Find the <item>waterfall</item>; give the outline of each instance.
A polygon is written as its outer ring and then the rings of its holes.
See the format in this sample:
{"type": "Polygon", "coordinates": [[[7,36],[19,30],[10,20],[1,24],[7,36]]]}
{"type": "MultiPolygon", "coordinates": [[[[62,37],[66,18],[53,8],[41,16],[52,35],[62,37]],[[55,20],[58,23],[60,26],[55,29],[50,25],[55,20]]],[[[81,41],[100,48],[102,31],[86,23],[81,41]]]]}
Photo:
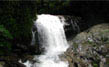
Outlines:
{"type": "Polygon", "coordinates": [[[67,61],[62,61],[59,56],[63,54],[64,54],[64,53],[67,49],[69,46],[66,39],[63,26],[64,26],[64,21],[61,21],[58,16],[43,14],[42,15],[38,15],[37,18],[36,22],[35,20],[35,25],[37,28],[39,38],[40,44],[42,48],[44,51],[44,53],[38,56],[35,56],[34,60],[35,60],[39,61],[31,65],[27,63],[27,64],[25,63],[27,67],[68,67],[68,65],[69,65],[67,61]]]}
{"type": "Polygon", "coordinates": [[[34,45],[35,43],[35,35],[36,31],[32,31],[32,40],[31,45],[34,45]]]}

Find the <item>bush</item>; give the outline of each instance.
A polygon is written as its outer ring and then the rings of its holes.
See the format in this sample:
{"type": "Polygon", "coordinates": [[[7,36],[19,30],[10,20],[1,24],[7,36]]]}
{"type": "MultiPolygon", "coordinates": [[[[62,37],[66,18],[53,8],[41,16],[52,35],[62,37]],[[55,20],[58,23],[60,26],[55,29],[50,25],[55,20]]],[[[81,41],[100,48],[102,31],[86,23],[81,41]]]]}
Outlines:
{"type": "Polygon", "coordinates": [[[31,41],[31,37],[32,35],[31,31],[33,24],[33,22],[36,18],[36,1],[28,1],[26,2],[21,0],[17,1],[12,1],[8,0],[10,1],[1,1],[0,4],[0,26],[1,24],[0,28],[2,32],[3,31],[0,37],[0,42],[1,40],[2,45],[7,44],[7,40],[3,39],[3,38],[7,38],[5,39],[9,38],[13,37],[12,42],[10,40],[11,39],[7,39],[9,40],[8,42],[8,44],[11,42],[11,47],[12,45],[14,48],[17,47],[17,44],[24,45],[29,45],[31,41]]]}
{"type": "Polygon", "coordinates": [[[3,25],[0,25],[0,54],[4,54],[6,51],[10,52],[11,50],[11,41],[13,38],[9,31],[7,29],[6,31],[6,27],[5,29],[3,25]]]}

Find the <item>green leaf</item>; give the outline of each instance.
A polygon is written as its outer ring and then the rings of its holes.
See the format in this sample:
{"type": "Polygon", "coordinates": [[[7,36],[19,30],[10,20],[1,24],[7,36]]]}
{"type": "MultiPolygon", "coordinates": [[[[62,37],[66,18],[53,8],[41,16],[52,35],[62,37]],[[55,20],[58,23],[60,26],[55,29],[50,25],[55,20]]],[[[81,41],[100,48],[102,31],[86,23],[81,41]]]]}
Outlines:
{"type": "Polygon", "coordinates": [[[9,31],[5,29],[3,25],[0,25],[0,33],[2,33],[2,36],[6,37],[10,39],[14,39],[13,38],[9,31]]]}

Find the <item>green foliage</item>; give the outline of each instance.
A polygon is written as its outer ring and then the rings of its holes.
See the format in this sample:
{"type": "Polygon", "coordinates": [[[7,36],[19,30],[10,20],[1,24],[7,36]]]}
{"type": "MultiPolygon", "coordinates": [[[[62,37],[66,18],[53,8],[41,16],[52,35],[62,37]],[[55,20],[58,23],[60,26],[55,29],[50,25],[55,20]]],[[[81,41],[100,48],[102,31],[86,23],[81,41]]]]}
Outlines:
{"type": "Polygon", "coordinates": [[[41,14],[41,13],[52,14],[61,14],[64,13],[62,14],[66,13],[65,7],[69,6],[71,1],[72,0],[64,0],[66,1],[60,0],[53,0],[55,1],[51,0],[37,0],[37,6],[38,4],[37,10],[38,8],[37,12],[41,14]]]}
{"type": "Polygon", "coordinates": [[[5,29],[3,25],[0,25],[0,34],[1,32],[0,36],[1,36],[11,39],[13,38],[9,31],[5,29]]]}
{"type": "Polygon", "coordinates": [[[6,50],[7,51],[10,51],[11,49],[11,42],[8,41],[11,41],[13,38],[9,31],[7,29],[6,31],[6,27],[5,29],[3,25],[0,25],[0,54],[4,54],[6,50]]]}
{"type": "Polygon", "coordinates": [[[95,62],[93,62],[93,67],[100,67],[98,66],[100,65],[95,62]]]}
{"type": "Polygon", "coordinates": [[[32,36],[31,31],[33,24],[33,22],[36,18],[36,11],[37,13],[36,8],[36,1],[28,1],[26,2],[21,0],[17,1],[12,1],[8,0],[10,1],[1,1],[0,4],[0,44],[1,46],[8,45],[4,48],[9,47],[10,49],[10,46],[15,46],[16,48],[17,44],[24,45],[29,45],[31,41],[31,34],[32,36]]]}

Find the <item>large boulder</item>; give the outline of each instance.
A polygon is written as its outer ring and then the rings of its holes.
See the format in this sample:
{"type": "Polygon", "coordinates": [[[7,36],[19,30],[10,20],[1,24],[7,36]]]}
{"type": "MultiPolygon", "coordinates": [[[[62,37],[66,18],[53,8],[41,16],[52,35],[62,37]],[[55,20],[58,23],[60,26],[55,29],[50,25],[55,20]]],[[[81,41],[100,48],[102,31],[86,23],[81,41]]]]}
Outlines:
{"type": "Polygon", "coordinates": [[[109,51],[108,53],[109,49],[109,24],[107,23],[102,23],[104,24],[99,24],[92,27],[78,34],[71,40],[68,42],[72,45],[71,46],[65,54],[66,54],[66,58],[67,57],[70,57],[70,61],[69,58],[67,58],[67,59],[71,65],[69,66],[72,67],[72,63],[74,67],[76,67],[76,65],[80,67],[91,67],[95,66],[96,67],[96,66],[103,67],[107,67],[109,66],[108,62],[109,64],[109,51]]]}

